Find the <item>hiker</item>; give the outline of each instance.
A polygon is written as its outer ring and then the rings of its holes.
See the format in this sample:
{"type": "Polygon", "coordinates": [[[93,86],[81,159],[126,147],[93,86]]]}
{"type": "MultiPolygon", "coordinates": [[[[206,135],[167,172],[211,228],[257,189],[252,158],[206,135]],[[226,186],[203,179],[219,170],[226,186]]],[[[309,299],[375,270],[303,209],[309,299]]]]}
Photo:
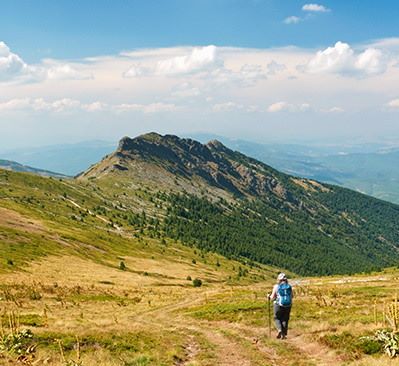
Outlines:
{"type": "Polygon", "coordinates": [[[288,329],[288,324],[292,303],[293,293],[291,285],[288,282],[287,276],[283,273],[280,273],[277,278],[277,284],[273,288],[272,293],[268,295],[269,301],[274,299],[274,315],[275,325],[278,331],[277,338],[280,339],[284,339],[287,337],[288,329]]]}

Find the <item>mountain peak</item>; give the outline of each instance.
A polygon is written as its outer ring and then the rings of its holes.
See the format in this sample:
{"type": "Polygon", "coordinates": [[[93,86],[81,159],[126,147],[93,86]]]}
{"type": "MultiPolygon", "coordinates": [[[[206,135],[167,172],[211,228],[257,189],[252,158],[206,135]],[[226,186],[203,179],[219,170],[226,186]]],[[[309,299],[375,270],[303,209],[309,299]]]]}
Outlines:
{"type": "Polygon", "coordinates": [[[133,138],[126,136],[122,138],[119,142],[117,151],[128,151],[137,146],[138,143],[142,142],[153,143],[159,141],[163,138],[163,136],[159,134],[154,132],[150,132],[150,133],[143,134],[133,138]]]}
{"type": "Polygon", "coordinates": [[[199,185],[206,188],[213,187],[237,196],[247,195],[252,196],[270,194],[276,195],[281,198],[288,199],[288,194],[282,182],[282,175],[266,165],[229,149],[217,140],[210,141],[206,144],[187,138],[182,138],[172,135],[162,135],[152,132],[134,138],[124,137],[120,140],[118,148],[116,152],[108,156],[101,162],[81,175],[81,177],[100,177],[108,174],[121,173],[126,177],[130,177],[141,182],[158,185],[168,186],[172,189],[176,188],[175,180],[179,177],[184,183],[184,189],[191,189],[194,181],[199,185]]]}
{"type": "Polygon", "coordinates": [[[223,150],[227,149],[219,140],[215,139],[211,140],[205,145],[210,149],[213,150],[223,150]]]}

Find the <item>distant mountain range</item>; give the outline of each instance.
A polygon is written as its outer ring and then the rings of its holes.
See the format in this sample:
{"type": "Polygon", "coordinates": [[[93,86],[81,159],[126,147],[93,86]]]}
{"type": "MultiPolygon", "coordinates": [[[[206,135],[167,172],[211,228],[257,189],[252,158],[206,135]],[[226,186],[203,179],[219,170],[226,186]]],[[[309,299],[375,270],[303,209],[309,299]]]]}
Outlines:
{"type": "MultiPolygon", "coordinates": [[[[335,184],[362,192],[366,194],[392,202],[399,203],[399,149],[380,144],[331,145],[327,146],[306,146],[298,144],[280,144],[272,143],[264,144],[241,140],[235,140],[209,134],[198,134],[190,136],[204,143],[215,138],[220,141],[226,146],[234,150],[238,150],[288,174],[312,179],[322,182],[335,184]]],[[[1,153],[0,157],[6,159],[43,170],[59,172],[69,176],[75,176],[114,150],[117,144],[104,141],[90,141],[76,144],[64,145],[30,149],[22,149],[1,153]]]]}
{"type": "Polygon", "coordinates": [[[97,162],[105,155],[113,151],[116,147],[116,143],[101,141],[88,141],[75,144],[58,145],[33,148],[18,149],[1,153],[0,158],[6,159],[17,162],[21,164],[35,167],[40,169],[59,172],[69,176],[73,176],[85,170],[91,165],[97,162]]]}
{"type": "Polygon", "coordinates": [[[42,176],[48,176],[60,178],[66,178],[67,176],[63,174],[57,173],[50,171],[35,168],[17,163],[17,162],[6,160],[1,160],[0,158],[0,168],[10,170],[17,172],[23,172],[36,174],[42,176]]]}
{"type": "MultiPolygon", "coordinates": [[[[242,152],[291,175],[314,179],[318,181],[340,185],[375,197],[399,204],[399,148],[380,144],[342,145],[320,146],[308,146],[289,144],[262,144],[239,140],[234,140],[221,137],[216,137],[227,146],[242,152]]],[[[198,135],[197,137],[201,142],[217,136],[211,135],[198,135]]]]}

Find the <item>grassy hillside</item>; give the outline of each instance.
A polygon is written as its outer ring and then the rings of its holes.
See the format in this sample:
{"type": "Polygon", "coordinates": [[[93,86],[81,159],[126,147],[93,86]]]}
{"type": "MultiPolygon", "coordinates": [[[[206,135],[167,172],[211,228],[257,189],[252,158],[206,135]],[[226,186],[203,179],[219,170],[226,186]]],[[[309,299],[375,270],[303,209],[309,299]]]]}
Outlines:
{"type": "MultiPolygon", "coordinates": [[[[234,241],[242,230],[246,235],[259,226],[258,217],[266,208],[264,203],[242,199],[240,206],[232,194],[223,194],[219,187],[201,186],[199,181],[192,186],[180,177],[176,178],[179,189],[173,192],[124,178],[121,171],[102,179],[62,180],[0,170],[0,302],[2,330],[0,337],[0,364],[46,364],[52,366],[80,365],[201,366],[327,365],[376,366],[394,365],[396,361],[383,355],[382,344],[371,338],[377,329],[392,328],[387,310],[394,304],[399,275],[397,269],[353,277],[297,278],[292,280],[296,295],[288,341],[283,342],[270,338],[267,324],[268,312],[264,294],[270,290],[278,270],[245,258],[244,247],[238,246],[239,251],[227,253],[230,259],[212,252],[230,248],[226,238],[234,241]],[[202,280],[202,287],[194,287],[194,279],[202,280]],[[193,189],[190,193],[182,193],[181,186],[193,189]]],[[[336,195],[331,194],[335,187],[322,186],[310,181],[296,180],[291,182],[298,191],[318,197],[328,211],[364,212],[371,228],[379,229],[388,212],[394,213],[396,208],[376,200],[353,199],[353,193],[345,190],[336,195]]],[[[275,210],[266,216],[269,225],[278,219],[278,208],[287,216],[291,213],[275,199],[275,210]]],[[[340,215],[337,223],[358,220],[346,227],[355,228],[362,223],[361,217],[340,215]]],[[[385,220],[387,235],[394,220],[385,220]]],[[[339,239],[339,224],[334,234],[339,239]]],[[[254,238],[263,232],[253,232],[254,238]]]]}
{"type": "MultiPolygon", "coordinates": [[[[275,330],[269,338],[267,302],[264,295],[272,287],[272,280],[268,279],[259,283],[252,282],[251,276],[240,284],[223,281],[227,273],[234,274],[230,261],[222,261],[220,267],[202,263],[192,264],[184,259],[179,263],[168,255],[163,256],[155,254],[155,259],[137,257],[133,254],[124,256],[127,267],[135,271],[123,271],[117,268],[69,255],[52,255],[25,266],[23,271],[0,273],[0,304],[2,311],[3,334],[0,338],[0,365],[23,363],[30,366],[35,361],[52,366],[78,365],[85,366],[103,365],[168,366],[184,365],[197,366],[260,366],[277,364],[291,366],[339,365],[354,366],[393,366],[398,362],[383,354],[383,345],[373,339],[376,330],[390,328],[389,320],[384,320],[384,309],[395,303],[395,290],[399,286],[397,270],[365,276],[300,279],[292,280],[296,296],[292,312],[288,339],[284,341],[275,340],[275,330]],[[206,281],[202,287],[196,288],[184,277],[188,273],[215,279],[206,281]],[[22,357],[11,348],[15,344],[22,357]]],[[[183,258],[186,253],[182,247],[183,258]]]]}
{"type": "Polygon", "coordinates": [[[232,258],[243,257],[266,264],[287,268],[298,274],[327,274],[369,271],[396,264],[399,259],[399,207],[352,191],[310,180],[296,178],[279,172],[263,163],[227,148],[216,140],[204,145],[192,140],[180,139],[175,136],[163,136],[153,133],[133,139],[126,138],[122,139],[118,150],[80,176],[79,181],[95,184],[105,192],[112,192],[127,208],[134,204],[130,198],[139,187],[146,186],[153,218],[149,220],[145,217],[131,217],[128,221],[158,236],[166,236],[203,249],[214,251],[232,258]]]}
{"type": "MultiPolygon", "coordinates": [[[[0,347],[0,365],[19,363],[30,365],[37,360],[39,364],[60,365],[175,365],[186,357],[187,337],[193,337],[190,328],[175,328],[169,321],[177,309],[211,295],[216,290],[256,283],[275,276],[278,270],[269,267],[233,260],[205,251],[185,246],[178,241],[156,235],[151,229],[128,224],[129,220],[141,218],[143,208],[150,219],[152,208],[151,197],[144,189],[137,189],[136,194],[129,194],[129,215],[125,204],[96,185],[0,170],[0,318],[1,322],[0,347]],[[170,318],[167,323],[158,322],[156,313],[170,318]],[[81,356],[76,355],[76,344],[80,347],[81,356]],[[27,327],[33,334],[23,332],[27,327]],[[81,361],[71,362],[79,356],[81,361]],[[33,343],[37,348],[29,348],[33,343]]],[[[212,344],[203,336],[198,335],[197,341],[204,345],[201,358],[213,357],[212,344]]]]}
{"type": "MultiPolygon", "coordinates": [[[[16,269],[23,269],[31,261],[50,255],[72,255],[114,268],[118,268],[121,261],[120,257],[129,254],[142,258],[167,257],[169,252],[171,260],[177,262],[184,261],[195,270],[199,266],[193,266],[193,260],[216,267],[216,263],[226,261],[223,257],[184,246],[180,242],[158,234],[145,222],[156,219],[151,196],[142,189],[135,190],[123,204],[118,200],[117,193],[111,194],[98,186],[90,183],[81,183],[76,181],[39,177],[35,175],[0,170],[0,257],[0,271],[5,272],[16,269]],[[142,222],[141,217],[147,218],[142,222]]],[[[225,280],[235,277],[233,273],[227,270],[225,280]]],[[[254,273],[260,271],[262,267],[258,266],[254,273]]],[[[242,259],[242,266],[249,270],[242,259]]]]}

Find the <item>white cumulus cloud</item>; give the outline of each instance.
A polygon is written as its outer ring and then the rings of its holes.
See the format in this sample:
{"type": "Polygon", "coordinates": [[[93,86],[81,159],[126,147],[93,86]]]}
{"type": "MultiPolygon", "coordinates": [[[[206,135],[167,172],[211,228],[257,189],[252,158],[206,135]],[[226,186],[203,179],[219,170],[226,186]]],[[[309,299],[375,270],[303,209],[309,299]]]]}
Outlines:
{"type": "Polygon", "coordinates": [[[50,60],[45,60],[36,65],[29,65],[18,55],[10,51],[10,49],[4,42],[0,42],[0,82],[17,83],[34,82],[38,82],[46,80],[84,80],[93,78],[92,74],[79,70],[77,66],[65,62],[50,60]]]}
{"type": "Polygon", "coordinates": [[[329,9],[323,5],[312,3],[307,4],[303,5],[302,9],[303,11],[312,12],[328,12],[331,10],[329,9]]]}
{"type": "Polygon", "coordinates": [[[176,76],[180,75],[191,74],[214,69],[218,67],[223,67],[223,61],[217,56],[217,47],[213,45],[202,47],[196,47],[185,50],[187,54],[162,59],[151,65],[145,65],[144,63],[138,62],[134,63],[128,70],[123,73],[123,77],[128,78],[133,78],[143,76],[176,76]]]}
{"type": "Polygon", "coordinates": [[[355,68],[363,71],[367,74],[379,74],[385,71],[387,67],[387,63],[383,54],[381,50],[373,48],[367,49],[357,57],[355,64],[355,68]]]}
{"type": "Polygon", "coordinates": [[[161,75],[168,75],[185,74],[200,71],[215,65],[217,62],[217,50],[216,46],[210,45],[210,46],[195,48],[188,54],[183,56],[178,56],[163,60],[158,61],[155,69],[155,73],[161,75]]]}
{"type": "Polygon", "coordinates": [[[351,76],[363,76],[380,74],[386,71],[388,64],[387,60],[382,51],[374,48],[368,48],[363,52],[358,54],[346,43],[338,41],[333,47],[329,47],[322,51],[318,51],[314,57],[305,65],[300,66],[300,69],[309,73],[333,73],[351,76]]]}
{"type": "Polygon", "coordinates": [[[0,82],[5,82],[21,80],[30,76],[35,73],[35,69],[24,62],[22,58],[16,54],[12,52],[8,46],[4,42],[0,42],[0,82]]]}

